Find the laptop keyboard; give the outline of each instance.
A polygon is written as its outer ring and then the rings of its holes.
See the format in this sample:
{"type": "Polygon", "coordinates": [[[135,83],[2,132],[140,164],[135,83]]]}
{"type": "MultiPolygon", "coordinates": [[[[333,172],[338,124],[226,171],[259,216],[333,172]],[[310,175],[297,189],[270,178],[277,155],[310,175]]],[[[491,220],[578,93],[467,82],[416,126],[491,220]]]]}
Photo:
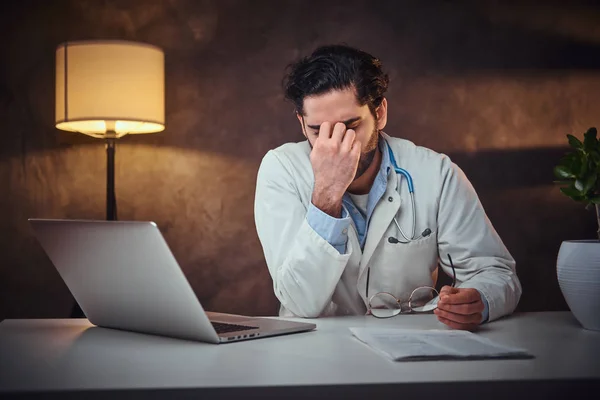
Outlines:
{"type": "Polygon", "coordinates": [[[218,334],[219,334],[242,331],[247,330],[258,329],[258,327],[241,325],[232,324],[215,322],[211,321],[211,323],[218,334]]]}

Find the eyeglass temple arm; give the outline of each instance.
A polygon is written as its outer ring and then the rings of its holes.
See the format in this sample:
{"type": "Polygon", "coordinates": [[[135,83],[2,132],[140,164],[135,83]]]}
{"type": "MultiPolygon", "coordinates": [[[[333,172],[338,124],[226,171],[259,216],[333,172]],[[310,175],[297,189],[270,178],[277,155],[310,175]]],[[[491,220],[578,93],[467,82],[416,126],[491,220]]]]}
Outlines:
{"type": "Polygon", "coordinates": [[[452,271],[453,275],[452,287],[455,287],[456,283],[456,273],[454,265],[451,257],[450,254],[447,254],[452,271]]]}

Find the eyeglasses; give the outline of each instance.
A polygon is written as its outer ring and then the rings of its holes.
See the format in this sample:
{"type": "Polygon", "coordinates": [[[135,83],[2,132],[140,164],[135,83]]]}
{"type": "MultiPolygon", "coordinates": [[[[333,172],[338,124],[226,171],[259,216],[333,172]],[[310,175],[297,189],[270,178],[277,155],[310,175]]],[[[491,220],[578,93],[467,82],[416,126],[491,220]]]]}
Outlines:
{"type": "MultiPolygon", "coordinates": [[[[428,286],[423,286],[413,290],[407,301],[402,301],[398,299],[390,293],[386,292],[379,292],[370,297],[368,307],[367,315],[371,314],[375,317],[380,318],[389,318],[402,313],[423,313],[432,311],[437,308],[437,302],[439,297],[439,293],[435,288],[428,286]]],[[[448,253],[448,259],[452,270],[453,276],[452,287],[456,286],[456,272],[450,255],[448,253]]]]}

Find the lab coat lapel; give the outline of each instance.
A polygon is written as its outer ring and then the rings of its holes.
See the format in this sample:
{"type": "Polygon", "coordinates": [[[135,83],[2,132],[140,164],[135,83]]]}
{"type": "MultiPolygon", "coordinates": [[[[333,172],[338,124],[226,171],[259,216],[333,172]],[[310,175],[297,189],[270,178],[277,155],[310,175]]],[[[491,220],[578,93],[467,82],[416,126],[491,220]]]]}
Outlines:
{"type": "Polygon", "coordinates": [[[371,218],[364,247],[360,266],[359,279],[361,279],[372,256],[387,229],[392,222],[401,205],[400,197],[397,188],[398,180],[395,173],[391,172],[388,176],[387,187],[384,194],[376,206],[371,218]]]}

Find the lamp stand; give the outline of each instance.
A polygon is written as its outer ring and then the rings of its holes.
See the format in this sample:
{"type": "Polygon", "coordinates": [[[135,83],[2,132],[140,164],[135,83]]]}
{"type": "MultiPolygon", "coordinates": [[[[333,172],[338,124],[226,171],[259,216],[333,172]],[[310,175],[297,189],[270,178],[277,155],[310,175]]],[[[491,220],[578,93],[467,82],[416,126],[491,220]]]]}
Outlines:
{"type": "MultiPolygon", "coordinates": [[[[116,139],[114,136],[114,132],[108,132],[106,140],[106,154],[107,158],[106,171],[107,172],[106,179],[106,220],[111,221],[117,221],[117,212],[115,190],[115,181],[114,177],[115,173],[115,143],[116,139]]],[[[85,318],[85,315],[76,300],[71,312],[71,318],[85,318]]]]}
{"type": "Polygon", "coordinates": [[[107,168],[107,181],[106,204],[106,219],[110,221],[117,221],[117,211],[116,204],[114,172],[115,168],[115,137],[108,137],[106,140],[107,168]]]}

